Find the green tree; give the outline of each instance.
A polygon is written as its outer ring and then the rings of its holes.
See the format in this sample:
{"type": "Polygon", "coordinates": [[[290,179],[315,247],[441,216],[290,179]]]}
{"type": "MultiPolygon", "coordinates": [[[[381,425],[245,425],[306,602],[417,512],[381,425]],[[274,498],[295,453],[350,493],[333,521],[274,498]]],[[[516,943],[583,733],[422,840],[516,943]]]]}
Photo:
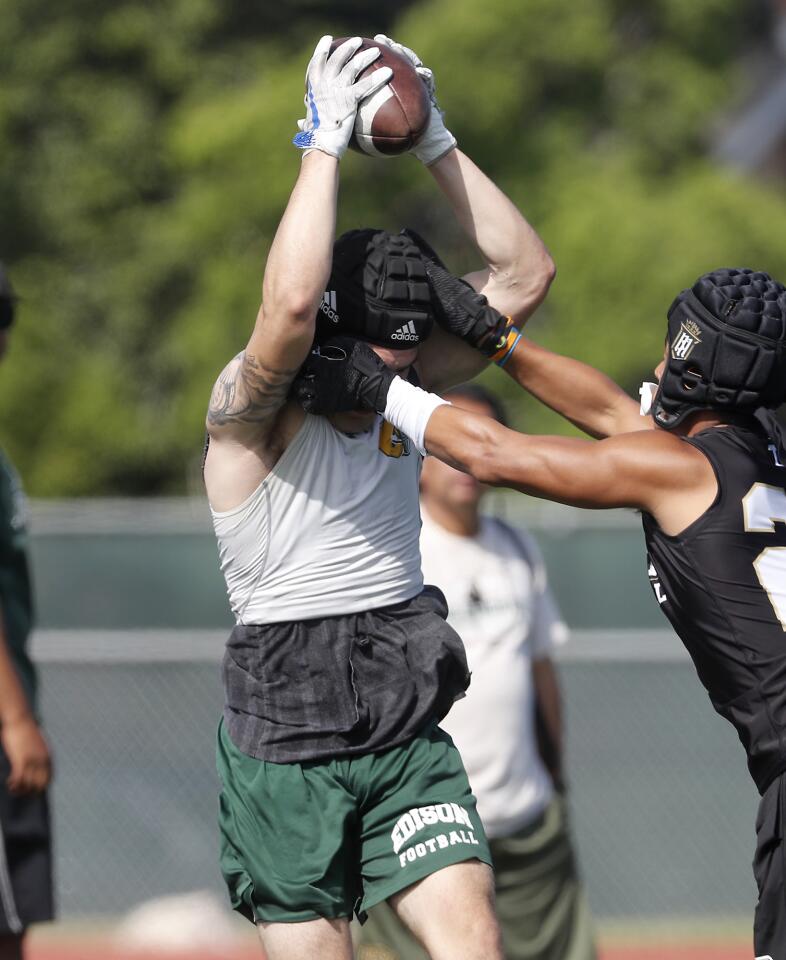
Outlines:
{"type": "MultiPolygon", "coordinates": [[[[245,342],[256,312],[266,251],[297,172],[298,154],[289,142],[302,109],[303,71],[317,36],[386,31],[410,44],[436,69],[441,103],[462,147],[520,204],[554,253],[559,273],[548,300],[531,323],[533,337],[605,368],[631,390],[656,362],[662,349],[665,312],[674,294],[704,270],[720,264],[755,265],[786,276],[786,241],[774,226],[786,213],[781,193],[718,169],[707,159],[707,131],[736,96],[739,52],[761,40],[761,17],[733,0],[483,0],[422,0],[418,3],[300,2],[254,5],[213,0],[124,1],[108,6],[95,0],[72,0],[53,7],[40,0],[7,0],[0,8],[0,209],[4,228],[0,250],[24,299],[9,358],[0,372],[0,434],[35,495],[182,492],[199,458],[205,403],[217,371],[245,342]]],[[[478,258],[461,237],[427,172],[412,158],[378,161],[350,154],[343,162],[339,227],[412,225],[430,238],[456,271],[473,267],[478,258]]],[[[494,370],[490,374],[531,429],[565,429],[494,370]]]]}

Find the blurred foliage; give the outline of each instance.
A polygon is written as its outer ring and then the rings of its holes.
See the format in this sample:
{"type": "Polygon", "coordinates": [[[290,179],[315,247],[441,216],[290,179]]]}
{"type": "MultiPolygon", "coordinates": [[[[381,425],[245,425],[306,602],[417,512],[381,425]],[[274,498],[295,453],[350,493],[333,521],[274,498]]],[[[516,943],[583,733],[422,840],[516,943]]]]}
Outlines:
{"type": "MultiPolygon", "coordinates": [[[[436,71],[441,103],[461,145],[518,203],[551,248],[560,270],[547,302],[532,322],[532,334],[549,345],[597,364],[632,390],[661,355],[665,311],[675,293],[702,271],[718,265],[751,265],[786,276],[786,201],[780,192],[719,170],[706,157],[711,124],[726,120],[739,86],[737,57],[767,36],[763,9],[731,0],[426,0],[420,2],[341,0],[284,0],[277,4],[228,0],[60,0],[6,0],[0,7],[0,252],[23,299],[9,357],[0,374],[0,435],[35,495],[182,493],[200,456],[204,409],[215,375],[244,343],[255,317],[265,255],[298,169],[298,154],[289,142],[302,108],[303,71],[318,35],[386,32],[413,46],[436,71]]],[[[385,162],[349,155],[343,164],[339,227],[412,225],[429,237],[457,271],[478,265],[429,176],[412,157],[385,162]]],[[[500,386],[530,429],[564,429],[494,370],[487,378],[500,386]]]]}

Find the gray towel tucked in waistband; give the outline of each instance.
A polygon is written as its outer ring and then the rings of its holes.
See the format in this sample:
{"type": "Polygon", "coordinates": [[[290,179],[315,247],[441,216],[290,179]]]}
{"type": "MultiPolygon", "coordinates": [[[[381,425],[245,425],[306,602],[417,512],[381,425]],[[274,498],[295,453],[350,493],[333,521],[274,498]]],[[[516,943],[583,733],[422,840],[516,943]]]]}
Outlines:
{"type": "Polygon", "coordinates": [[[364,613],[294,622],[235,626],[229,639],[223,663],[226,702],[224,714],[229,736],[241,751],[260,759],[281,763],[373,752],[400,744],[415,735],[428,722],[441,719],[469,685],[469,672],[461,638],[445,621],[448,606],[440,590],[428,585],[418,596],[406,602],[364,613]]]}

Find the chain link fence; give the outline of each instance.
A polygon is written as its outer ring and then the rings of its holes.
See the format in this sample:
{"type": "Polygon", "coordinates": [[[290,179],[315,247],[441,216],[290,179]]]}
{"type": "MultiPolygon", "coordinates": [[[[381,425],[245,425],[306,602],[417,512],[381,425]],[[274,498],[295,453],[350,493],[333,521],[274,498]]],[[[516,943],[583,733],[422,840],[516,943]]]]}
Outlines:
{"type": "MultiPolygon", "coordinates": [[[[56,753],[57,777],[53,792],[60,913],[65,918],[118,914],[151,897],[206,888],[223,893],[217,863],[215,735],[222,699],[219,664],[228,618],[219,580],[210,583],[211,610],[205,614],[206,571],[217,580],[214,544],[205,530],[187,513],[180,530],[148,523],[156,510],[140,506],[147,523],[133,531],[118,515],[99,532],[84,516],[74,524],[33,513],[42,626],[32,644],[41,671],[42,713],[56,753]],[[118,623],[113,623],[112,590],[118,592],[118,623]],[[85,608],[98,581],[97,604],[85,608]],[[178,608],[167,611],[166,597],[176,598],[178,608]],[[115,560],[115,570],[105,568],[107,551],[115,560]],[[150,603],[144,590],[152,583],[150,603]]],[[[540,539],[574,634],[559,655],[568,730],[568,772],[574,828],[592,907],[599,919],[647,922],[662,919],[750,917],[756,899],[750,869],[757,797],[732,727],[715,715],[685,654],[671,632],[641,624],[637,598],[616,590],[620,568],[635,564],[627,544],[638,543],[632,523],[614,516],[609,527],[579,527],[573,514],[570,522],[541,524],[533,514],[526,518],[540,539]],[[575,558],[590,542],[603,542],[603,560],[592,571],[594,599],[575,577],[575,558]],[[605,606],[616,605],[615,626],[604,626],[605,606]]],[[[125,505],[131,527],[135,510],[125,505]]]]}
{"type": "MultiPolygon", "coordinates": [[[[749,865],[752,854],[756,796],[744,768],[744,756],[732,730],[712,712],[688,662],[586,660],[586,649],[578,661],[566,650],[560,666],[568,723],[568,768],[574,827],[593,910],[604,919],[749,915],[756,898],[749,865]]],[[[171,631],[145,636],[145,646],[157,646],[153,661],[134,662],[132,648],[119,658],[81,651],[81,659],[68,659],[67,648],[42,664],[43,711],[57,757],[57,781],[53,792],[60,908],[63,916],[117,914],[151,897],[198,888],[222,889],[217,867],[217,781],[213,760],[215,733],[221,705],[218,653],[210,660],[197,650],[197,662],[186,659],[189,638],[181,636],[172,662],[165,659],[174,639],[171,631]]],[[[107,634],[93,638],[107,645],[130,643],[128,636],[107,634]]],[[[577,647],[584,639],[580,633],[572,642],[577,647]]]]}

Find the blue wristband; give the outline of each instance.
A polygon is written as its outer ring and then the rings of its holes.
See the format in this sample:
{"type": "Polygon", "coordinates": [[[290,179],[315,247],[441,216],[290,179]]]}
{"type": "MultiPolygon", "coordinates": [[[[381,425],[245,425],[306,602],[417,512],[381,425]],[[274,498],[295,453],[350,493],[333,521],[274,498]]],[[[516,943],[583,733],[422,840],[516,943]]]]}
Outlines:
{"type": "Polygon", "coordinates": [[[494,362],[499,368],[503,367],[516,347],[522,336],[522,332],[517,330],[517,335],[513,342],[502,357],[494,362]]]}

